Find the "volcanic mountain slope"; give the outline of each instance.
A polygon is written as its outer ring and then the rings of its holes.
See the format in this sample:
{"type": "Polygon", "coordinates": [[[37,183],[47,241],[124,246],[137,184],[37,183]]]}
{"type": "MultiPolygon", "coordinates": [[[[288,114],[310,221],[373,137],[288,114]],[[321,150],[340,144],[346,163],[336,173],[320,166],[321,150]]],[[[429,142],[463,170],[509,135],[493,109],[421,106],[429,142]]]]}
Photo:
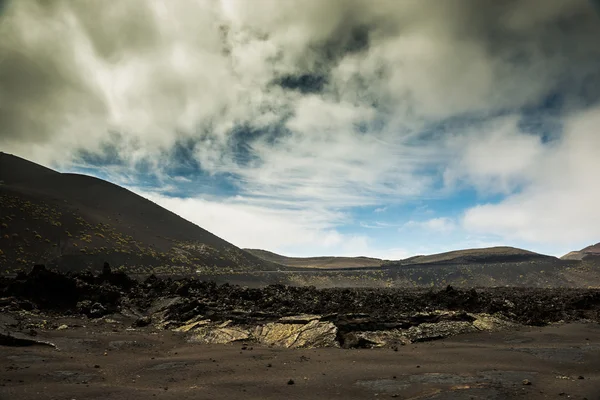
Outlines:
{"type": "Polygon", "coordinates": [[[512,247],[491,247],[485,248],[460,250],[425,256],[417,256],[402,260],[384,263],[382,267],[391,273],[402,277],[412,282],[429,283],[435,287],[446,283],[458,286],[516,286],[539,287],[586,287],[590,285],[597,286],[600,282],[600,277],[597,273],[588,271],[580,271],[580,262],[576,261],[562,260],[558,258],[512,247]]]}
{"type": "Polygon", "coordinates": [[[33,263],[47,263],[62,269],[100,268],[105,260],[116,267],[123,266],[128,273],[188,273],[198,271],[274,270],[282,267],[251,255],[192,223],[128,190],[103,180],[79,174],[60,173],[12,155],[0,153],[0,272],[12,272],[33,263]]]}
{"type": "Polygon", "coordinates": [[[243,249],[246,251],[262,259],[286,266],[298,268],[310,268],[327,269],[350,268],[375,267],[380,267],[384,260],[376,258],[362,257],[335,257],[331,256],[315,257],[288,257],[264,250],[256,249],[243,249]]]}
{"type": "Polygon", "coordinates": [[[585,247],[585,248],[578,251],[573,251],[561,257],[561,259],[566,260],[582,260],[585,258],[596,257],[600,257],[600,243],[598,243],[593,245],[585,247]]]}
{"type": "Polygon", "coordinates": [[[420,255],[397,261],[386,263],[386,265],[404,265],[427,264],[458,264],[481,263],[504,263],[509,262],[546,261],[558,261],[556,257],[544,255],[525,250],[512,247],[498,246],[500,247],[494,247],[470,249],[453,251],[430,255],[420,255]]]}
{"type": "Polygon", "coordinates": [[[552,263],[560,260],[555,257],[544,255],[521,249],[510,247],[490,247],[486,248],[468,249],[429,255],[421,255],[395,261],[382,260],[377,258],[359,257],[288,257],[267,251],[256,249],[243,249],[246,251],[262,259],[287,266],[299,268],[340,269],[370,268],[427,265],[451,265],[508,263],[525,262],[539,262],[552,263]]]}

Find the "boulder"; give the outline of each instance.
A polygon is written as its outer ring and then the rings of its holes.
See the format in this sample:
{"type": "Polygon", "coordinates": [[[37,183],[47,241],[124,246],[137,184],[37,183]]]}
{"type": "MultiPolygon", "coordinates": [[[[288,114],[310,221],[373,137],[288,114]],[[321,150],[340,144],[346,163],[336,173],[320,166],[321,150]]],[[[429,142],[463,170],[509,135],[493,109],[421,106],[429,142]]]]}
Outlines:
{"type": "Polygon", "coordinates": [[[92,318],[99,318],[107,314],[108,312],[104,305],[100,303],[95,303],[90,307],[89,311],[88,316],[92,318]]]}
{"type": "Polygon", "coordinates": [[[514,329],[520,326],[520,325],[506,320],[489,314],[482,313],[473,315],[475,317],[475,321],[473,321],[473,326],[479,330],[484,331],[497,331],[514,329]]]}
{"type": "Polygon", "coordinates": [[[332,322],[322,322],[318,320],[313,320],[306,324],[288,323],[270,323],[256,327],[253,333],[253,337],[258,341],[264,344],[278,346],[288,348],[304,348],[327,347],[340,347],[336,340],[337,328],[332,322]]]}

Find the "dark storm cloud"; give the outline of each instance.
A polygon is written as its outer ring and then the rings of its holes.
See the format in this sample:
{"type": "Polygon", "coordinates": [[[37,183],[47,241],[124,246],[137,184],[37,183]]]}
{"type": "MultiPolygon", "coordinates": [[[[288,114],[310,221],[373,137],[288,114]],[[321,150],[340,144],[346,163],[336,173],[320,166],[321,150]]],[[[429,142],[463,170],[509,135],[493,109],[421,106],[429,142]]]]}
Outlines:
{"type": "MultiPolygon", "coordinates": [[[[588,75],[598,65],[592,62],[597,56],[598,19],[588,2],[455,0],[446,2],[331,1],[309,7],[306,15],[282,14],[282,19],[260,27],[263,41],[276,44],[281,25],[293,25],[299,21],[297,29],[303,37],[300,47],[288,51],[297,53],[295,72],[277,73],[276,69],[289,69],[289,65],[276,66],[273,80],[284,88],[307,94],[322,92],[330,79],[330,73],[343,59],[369,50],[387,41],[424,32],[444,40],[457,41],[456,57],[468,57],[469,53],[462,53],[462,44],[471,43],[469,47],[507,68],[506,73],[545,77],[544,86],[571,75],[588,75]]],[[[4,138],[46,141],[81,114],[97,116],[100,121],[109,120],[105,95],[94,78],[95,71],[83,64],[79,52],[88,51],[108,69],[133,56],[138,57],[178,45],[163,30],[166,20],[178,18],[175,12],[169,17],[161,17],[161,4],[156,2],[124,2],[108,6],[103,2],[26,1],[9,3],[2,22],[2,36],[7,38],[1,49],[2,64],[0,74],[3,96],[2,118],[4,138]],[[80,37],[79,41],[69,43],[69,36],[80,37]]],[[[153,80],[144,83],[158,88],[146,94],[156,96],[155,107],[173,107],[176,112],[186,107],[188,94],[181,88],[185,83],[163,71],[157,70],[153,80]]],[[[198,37],[208,29],[222,41],[222,31],[228,23],[224,18],[220,23],[186,33],[194,45],[204,44],[198,37]]],[[[375,66],[389,74],[403,67],[401,53],[375,66]]],[[[581,85],[587,98],[596,97],[597,78],[591,77],[592,82],[581,85]]],[[[366,80],[365,85],[373,84],[370,70],[350,76],[353,81],[366,80]]],[[[250,38],[244,43],[228,37],[230,47],[249,46],[253,40],[250,29],[250,38]]],[[[383,92],[378,99],[387,101],[382,107],[393,106],[399,99],[387,99],[383,92]]],[[[441,65],[438,73],[455,74],[441,65]]],[[[203,8],[191,9],[189,13],[198,12],[203,8]]],[[[357,82],[357,90],[364,86],[357,82]]],[[[277,51],[286,53],[286,47],[277,51]]]]}
{"type": "Polygon", "coordinates": [[[132,52],[142,52],[151,51],[155,46],[160,45],[161,37],[154,16],[149,7],[143,7],[134,2],[120,2],[117,6],[108,7],[102,2],[73,2],[71,6],[77,18],[81,23],[81,27],[85,35],[89,38],[95,52],[100,57],[110,62],[118,63],[120,59],[132,52]],[[105,10],[114,7],[113,9],[105,10]]]}
{"type": "MultiPolygon", "coordinates": [[[[105,112],[105,106],[97,97],[94,89],[85,76],[81,75],[74,64],[74,50],[65,41],[57,41],[48,47],[44,37],[47,33],[36,24],[43,24],[55,18],[57,10],[49,6],[36,8],[35,13],[28,17],[30,24],[16,28],[18,16],[11,15],[11,7],[19,6],[14,2],[3,2],[4,12],[0,21],[0,34],[3,38],[0,48],[0,140],[30,142],[48,141],[54,135],[60,134],[60,129],[70,124],[65,115],[72,112],[91,113],[103,116],[105,112]]],[[[60,31],[60,27],[55,28],[60,31]]]]}
{"type": "Polygon", "coordinates": [[[355,21],[354,10],[350,9],[343,13],[346,17],[340,19],[338,24],[327,37],[318,39],[308,44],[305,49],[306,56],[301,58],[311,62],[304,64],[300,63],[302,69],[296,74],[285,74],[275,79],[274,83],[280,85],[283,89],[297,90],[304,94],[322,92],[328,81],[331,68],[335,67],[343,57],[368,50],[371,31],[377,27],[364,25],[359,21],[355,21]]]}

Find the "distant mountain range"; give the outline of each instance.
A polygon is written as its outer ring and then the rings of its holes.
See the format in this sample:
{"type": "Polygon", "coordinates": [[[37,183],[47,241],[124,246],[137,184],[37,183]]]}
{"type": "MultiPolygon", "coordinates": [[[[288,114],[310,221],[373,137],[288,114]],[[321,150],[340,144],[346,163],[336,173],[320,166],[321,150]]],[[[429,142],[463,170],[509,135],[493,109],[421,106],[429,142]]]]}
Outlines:
{"type": "Polygon", "coordinates": [[[264,250],[256,249],[243,249],[246,251],[262,259],[286,266],[300,268],[334,269],[343,268],[353,268],[376,267],[380,267],[385,260],[376,258],[360,257],[338,257],[332,256],[310,257],[288,257],[264,250]]]}
{"type": "Polygon", "coordinates": [[[485,248],[461,250],[429,255],[422,255],[395,261],[388,261],[362,257],[326,257],[292,258],[261,250],[248,250],[256,256],[288,266],[313,272],[309,274],[299,274],[294,277],[293,283],[297,284],[330,286],[334,285],[347,286],[363,285],[405,287],[437,287],[449,285],[460,287],[514,286],[521,287],[600,287],[600,258],[587,257],[582,260],[564,260],[554,257],[512,247],[492,247],[485,248]]]}
{"type": "Polygon", "coordinates": [[[460,250],[428,255],[421,255],[395,261],[364,257],[337,257],[333,256],[311,257],[288,257],[264,250],[256,249],[243,249],[246,251],[262,259],[286,266],[298,268],[331,269],[384,268],[418,265],[485,264],[524,262],[559,262],[558,258],[511,247],[491,247],[460,250]]]}
{"type": "Polygon", "coordinates": [[[500,246],[496,247],[469,249],[453,251],[430,255],[421,255],[397,261],[393,261],[385,263],[386,266],[401,266],[412,265],[435,264],[486,264],[520,262],[549,262],[558,261],[558,258],[536,253],[530,251],[512,247],[500,246]]]}

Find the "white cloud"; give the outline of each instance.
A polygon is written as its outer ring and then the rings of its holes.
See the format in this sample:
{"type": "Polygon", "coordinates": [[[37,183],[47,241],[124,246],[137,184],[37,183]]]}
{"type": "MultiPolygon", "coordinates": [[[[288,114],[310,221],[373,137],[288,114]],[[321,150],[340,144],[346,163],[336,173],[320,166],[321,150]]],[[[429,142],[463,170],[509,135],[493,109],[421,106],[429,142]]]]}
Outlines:
{"type": "Polygon", "coordinates": [[[155,193],[144,192],[134,189],[137,193],[191,221],[239,247],[265,249],[291,256],[313,256],[319,254],[328,254],[356,256],[372,253],[370,240],[363,235],[341,234],[336,230],[332,221],[339,221],[343,216],[305,210],[288,210],[249,204],[242,198],[237,198],[226,201],[218,201],[200,198],[174,198],[155,193]]]}
{"type": "Polygon", "coordinates": [[[600,164],[598,156],[600,152],[600,107],[596,107],[567,118],[564,134],[559,142],[545,147],[537,162],[529,165],[521,172],[531,177],[531,182],[519,192],[498,203],[481,205],[467,211],[462,222],[466,229],[477,232],[497,234],[510,239],[519,239],[534,243],[543,243],[583,247],[583,245],[598,241],[600,237],[600,215],[597,208],[600,203],[600,187],[596,183],[600,164]]]}
{"type": "Polygon", "coordinates": [[[528,183],[533,178],[530,174],[532,167],[538,163],[544,149],[540,136],[522,132],[518,127],[519,116],[515,115],[488,122],[481,129],[465,133],[458,137],[454,137],[448,142],[450,147],[459,157],[447,167],[444,176],[446,185],[453,186],[459,181],[466,181],[484,193],[510,193],[520,186],[528,183]]]}
{"type": "Polygon", "coordinates": [[[445,217],[440,217],[422,221],[417,221],[411,220],[404,224],[401,230],[406,229],[413,229],[415,228],[420,229],[424,229],[432,232],[443,233],[447,233],[452,231],[456,229],[456,223],[451,218],[445,217]]]}

